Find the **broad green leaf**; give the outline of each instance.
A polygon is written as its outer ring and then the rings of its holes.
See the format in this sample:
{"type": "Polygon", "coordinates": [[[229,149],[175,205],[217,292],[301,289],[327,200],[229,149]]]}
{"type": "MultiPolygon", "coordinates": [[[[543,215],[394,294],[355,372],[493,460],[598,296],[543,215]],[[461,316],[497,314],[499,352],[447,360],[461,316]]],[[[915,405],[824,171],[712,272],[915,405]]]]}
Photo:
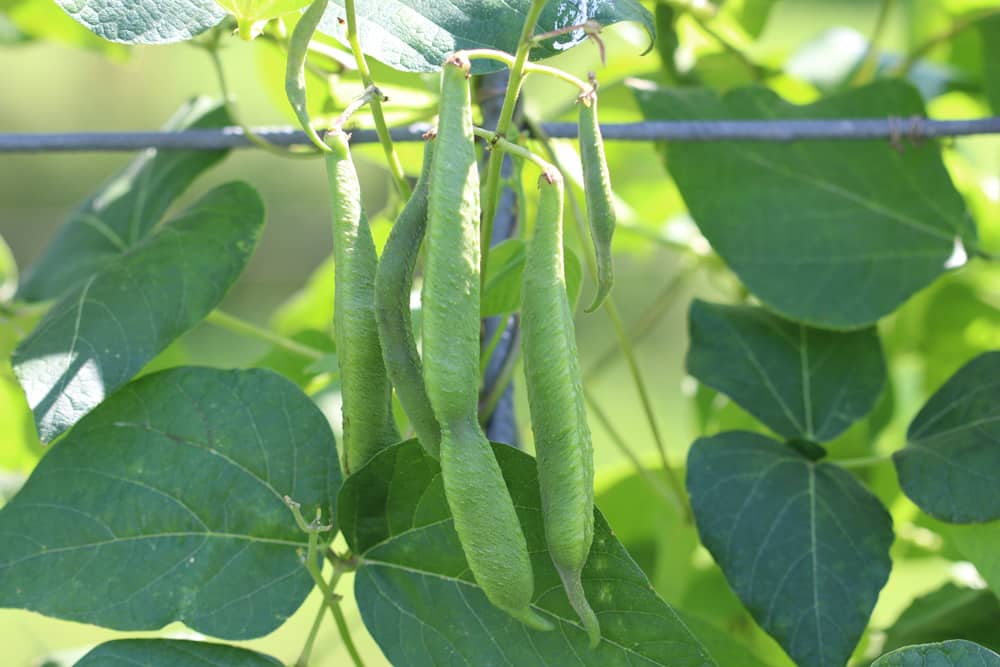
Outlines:
{"type": "Polygon", "coordinates": [[[853,476],[835,465],[813,462],[785,445],[754,433],[729,432],[696,441],[689,452],[687,485],[701,540],[726,575],[728,582],[761,627],[776,639],[799,667],[840,667],[846,663],[868,624],[869,617],[890,570],[889,549],[893,541],[892,522],[887,510],[853,476]]]}
{"type": "Polygon", "coordinates": [[[0,512],[0,606],[24,608],[52,616],[123,630],[154,630],[177,620],[204,634],[233,640],[261,636],[280,626],[303,602],[314,585],[299,556],[308,543],[283,500],[286,495],[301,504],[306,517],[321,507],[326,518],[333,517],[341,479],[333,435],[323,414],[297,387],[268,370],[235,371],[184,366],[144,377],[121,389],[85,418],[42,459],[21,491],[0,512]]]}
{"type": "MultiPolygon", "coordinates": [[[[814,141],[790,143],[719,141],[661,145],[669,169],[701,231],[730,268],[771,309],[788,318],[819,327],[845,329],[864,327],[889,313],[944,272],[958,241],[970,251],[977,244],[974,226],[942,162],[939,149],[934,143],[896,148],[888,141],[814,141]]],[[[808,106],[792,106],[768,90],[758,87],[735,90],[721,99],[710,91],[695,89],[659,89],[643,84],[633,88],[644,116],[650,120],[757,120],[908,117],[925,113],[918,94],[902,82],[890,80],[846,91],[808,106]]]]}
{"type": "Polygon", "coordinates": [[[160,0],[56,0],[57,4],[74,19],[100,37],[110,41],[131,44],[160,44],[187,40],[216,25],[225,17],[225,11],[213,0],[171,0],[167,2],[160,0]]]}
{"type": "Polygon", "coordinates": [[[237,19],[240,35],[245,39],[251,39],[267,21],[288,13],[297,11],[309,5],[312,0],[216,0],[218,4],[230,13],[237,19]]]}
{"type": "Polygon", "coordinates": [[[994,113],[1000,115],[1000,15],[981,20],[977,23],[981,39],[982,51],[983,82],[987,98],[994,113]]]}
{"type": "Polygon", "coordinates": [[[873,327],[858,331],[840,332],[818,329],[782,319],[759,307],[721,305],[694,300],[689,310],[690,344],[686,362],[688,372],[703,383],[725,394],[777,433],[785,437],[820,442],[832,440],[872,409],[885,383],[885,365],[877,334],[873,327]]]}
{"type": "Polygon", "coordinates": [[[582,578],[591,604],[601,620],[603,636],[599,648],[589,650],[586,636],[568,602],[545,548],[537,480],[532,458],[504,444],[493,446],[525,531],[536,579],[534,609],[557,625],[555,632],[533,632],[491,605],[473,581],[448,512],[439,466],[412,440],[382,451],[370,463],[346,480],[339,499],[342,530],[353,552],[361,555],[362,564],[356,574],[355,593],[365,624],[391,663],[413,667],[447,664],[507,664],[521,667],[574,664],[599,666],[637,664],[680,667],[717,665],[703,644],[693,636],[675,612],[654,594],[647,579],[615,537],[601,515],[597,513],[593,546],[582,578]]]}
{"type": "Polygon", "coordinates": [[[994,594],[1000,596],[1000,521],[995,521],[987,524],[965,525],[955,525],[947,527],[947,534],[954,545],[964,558],[971,562],[989,585],[994,594]]]}
{"type": "MultiPolygon", "coordinates": [[[[382,0],[378,2],[357,3],[358,32],[362,47],[367,54],[395,69],[421,72],[438,71],[448,55],[460,49],[489,48],[514,53],[531,0],[487,0],[455,0],[445,3],[435,0],[382,0]]],[[[652,46],[655,29],[652,15],[636,0],[620,0],[588,3],[577,0],[558,0],[548,3],[536,27],[536,34],[579,24],[593,19],[604,26],[626,21],[638,22],[646,30],[652,46]]],[[[535,60],[554,56],[587,39],[581,29],[548,40],[532,51],[531,58],[535,60]]],[[[320,26],[321,31],[344,41],[346,26],[340,23],[344,13],[342,0],[332,0],[320,26]]],[[[474,71],[478,73],[500,69],[498,62],[480,60],[474,63],[474,71]]]]}
{"type": "Polygon", "coordinates": [[[68,16],[57,4],[48,0],[3,0],[0,4],[0,10],[21,33],[28,37],[95,51],[116,60],[124,60],[128,54],[128,47],[103,40],[68,16]]]}
{"type": "MultiPolygon", "coordinates": [[[[20,300],[35,302],[54,299],[83,282],[108,261],[125,253],[146,237],[163,216],[168,208],[200,174],[223,159],[229,151],[150,150],[143,153],[72,213],[36,261],[26,271],[17,295],[20,300]]],[[[183,105],[163,127],[166,131],[222,127],[231,123],[223,107],[205,98],[196,98],[183,105]]]]}
{"type": "Polygon", "coordinates": [[[702,618],[692,614],[679,612],[683,621],[699,638],[709,650],[720,666],[756,667],[775,667],[762,661],[744,644],[734,638],[732,633],[725,632],[702,618]]]}
{"type": "Polygon", "coordinates": [[[935,644],[925,644],[903,648],[884,655],[873,663],[871,667],[1000,667],[1000,655],[971,642],[963,640],[953,640],[935,644]]]}
{"type": "Polygon", "coordinates": [[[171,223],[89,277],[53,306],[36,329],[18,346],[13,355],[13,367],[31,405],[42,441],[47,443],[65,431],[115,389],[123,385],[162,350],[216,307],[249,260],[264,222],[264,206],[255,190],[245,183],[230,183],[212,190],[171,223]]]}
{"type": "Polygon", "coordinates": [[[481,311],[481,317],[496,316],[520,310],[520,302],[522,278],[526,254],[526,243],[520,239],[508,239],[498,244],[490,250],[487,277],[485,281],[481,311]]]}
{"type": "Polygon", "coordinates": [[[976,642],[994,650],[1000,648],[1000,602],[991,591],[963,588],[949,583],[936,591],[916,599],[886,632],[886,638],[882,650],[889,651],[909,645],[944,641],[950,639],[963,639],[976,642]]]}
{"type": "Polygon", "coordinates": [[[1000,352],[987,352],[967,363],[928,400],[909,427],[906,447],[894,453],[893,457],[902,490],[914,503],[931,516],[950,523],[979,523],[1000,519],[1000,449],[1000,352]]]}
{"type": "Polygon", "coordinates": [[[76,663],[73,667],[133,667],[137,665],[158,665],[174,667],[281,667],[281,662],[269,656],[239,647],[196,641],[160,639],[124,639],[110,641],[97,646],[76,663]]]}

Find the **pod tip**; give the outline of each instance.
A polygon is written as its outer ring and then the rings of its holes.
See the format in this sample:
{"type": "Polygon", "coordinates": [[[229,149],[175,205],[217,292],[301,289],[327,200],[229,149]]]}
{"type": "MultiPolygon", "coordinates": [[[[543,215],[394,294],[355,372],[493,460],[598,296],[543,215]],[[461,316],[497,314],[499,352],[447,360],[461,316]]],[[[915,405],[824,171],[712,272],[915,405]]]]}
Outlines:
{"type": "Polygon", "coordinates": [[[550,631],[554,629],[553,623],[536,612],[529,607],[525,607],[521,609],[512,609],[508,608],[504,610],[517,620],[523,623],[533,630],[544,631],[550,631]]]}
{"type": "Polygon", "coordinates": [[[595,613],[588,602],[582,584],[580,572],[576,571],[567,571],[556,566],[563,583],[570,604],[579,617],[584,629],[588,636],[590,646],[593,650],[601,643],[601,631],[599,622],[595,613]]]}

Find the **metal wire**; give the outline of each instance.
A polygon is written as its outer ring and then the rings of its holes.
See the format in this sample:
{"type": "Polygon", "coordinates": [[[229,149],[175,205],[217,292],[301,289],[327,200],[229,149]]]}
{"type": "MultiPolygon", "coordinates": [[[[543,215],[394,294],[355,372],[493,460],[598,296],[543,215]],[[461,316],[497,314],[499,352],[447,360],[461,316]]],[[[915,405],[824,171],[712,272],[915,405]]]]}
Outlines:
{"type": "MultiPolygon", "coordinates": [[[[861,140],[884,139],[895,141],[978,135],[1000,134],[1000,116],[966,120],[931,120],[921,117],[890,117],[882,119],[789,120],[652,121],[601,125],[604,138],[611,141],[710,141],[733,140],[775,142],[807,140],[861,140]]],[[[40,133],[0,133],[0,153],[135,151],[150,148],[200,150],[239,149],[253,147],[238,127],[199,129],[176,132],[40,133]]],[[[259,135],[278,145],[310,145],[304,132],[288,127],[255,129],[259,135]]],[[[421,123],[390,129],[393,141],[418,141],[432,125],[421,123]]],[[[542,128],[551,138],[576,138],[577,130],[575,122],[543,123],[542,128]]],[[[353,143],[372,143],[378,140],[374,130],[355,130],[352,137],[353,143]]]]}

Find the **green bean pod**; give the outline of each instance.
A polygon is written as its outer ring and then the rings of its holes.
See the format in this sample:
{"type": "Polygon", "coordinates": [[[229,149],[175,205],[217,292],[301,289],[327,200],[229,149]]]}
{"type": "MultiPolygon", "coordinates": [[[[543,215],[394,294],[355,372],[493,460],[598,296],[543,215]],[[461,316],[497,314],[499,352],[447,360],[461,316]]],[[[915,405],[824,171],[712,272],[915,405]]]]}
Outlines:
{"type": "Polygon", "coordinates": [[[457,53],[443,65],[438,144],[433,159],[428,197],[427,254],[422,292],[424,371],[427,393],[441,429],[440,460],[446,497],[462,547],[475,580],[492,603],[534,629],[551,629],[551,624],[530,608],[534,583],[526,541],[498,463],[478,421],[480,318],[479,178],[474,145],[468,59],[457,53]]]}
{"type": "Polygon", "coordinates": [[[533,239],[528,250],[522,285],[522,352],[536,453],[545,533],[551,558],[562,580],[570,603],[579,616],[593,646],[600,642],[600,627],[596,616],[586,600],[580,576],[593,542],[594,518],[594,474],[592,445],[583,398],[582,380],[577,355],[573,317],[566,290],[562,232],[563,182],[557,171],[541,176],[538,215],[533,239]]]}
{"type": "Polygon", "coordinates": [[[375,278],[375,315],[386,372],[421,444],[432,457],[438,458],[441,433],[426,391],[421,361],[414,338],[410,313],[410,295],[413,275],[421,243],[426,232],[427,198],[430,170],[435,143],[427,142],[425,149],[421,173],[411,197],[395,222],[383,250],[375,278]]]}
{"type": "Polygon", "coordinates": [[[382,449],[400,440],[391,410],[391,387],[384,368],[374,312],[374,283],[377,264],[377,255],[370,228],[361,206],[360,187],[346,136],[341,130],[332,130],[325,138],[332,151],[325,154],[332,211],[335,271],[334,329],[341,378],[343,426],[343,467],[347,474],[354,472],[382,449]]]}
{"type": "Polygon", "coordinates": [[[586,308],[586,312],[592,312],[601,305],[612,289],[614,281],[612,249],[612,240],[616,225],[616,220],[609,174],[602,137],[598,121],[597,96],[591,95],[580,102],[579,119],[579,140],[586,202],[591,236],[596,255],[598,290],[591,305],[586,308]]]}
{"type": "Polygon", "coordinates": [[[307,106],[305,67],[309,44],[318,26],[330,0],[314,0],[302,15],[295,28],[289,41],[286,68],[285,88],[287,97],[302,127],[312,142],[325,151],[325,144],[312,126],[307,106]]]}

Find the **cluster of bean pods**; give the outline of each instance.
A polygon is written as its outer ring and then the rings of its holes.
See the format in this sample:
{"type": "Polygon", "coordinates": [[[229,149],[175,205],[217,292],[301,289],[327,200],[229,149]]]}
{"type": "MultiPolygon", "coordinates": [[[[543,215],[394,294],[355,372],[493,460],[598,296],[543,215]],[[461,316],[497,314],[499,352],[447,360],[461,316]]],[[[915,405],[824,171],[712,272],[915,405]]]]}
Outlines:
{"type": "MultiPolygon", "coordinates": [[[[344,469],[353,473],[382,449],[399,440],[391,410],[392,387],[422,447],[440,462],[446,497],[469,567],[478,585],[493,604],[535,630],[551,630],[553,623],[533,606],[534,578],[525,536],[493,450],[479,423],[480,355],[480,186],[472,116],[468,60],[460,51],[443,65],[439,122],[435,139],[427,143],[421,175],[413,195],[396,221],[379,261],[360,202],[358,185],[345,134],[334,129],[325,138],[333,213],[336,272],[335,327],[343,393],[344,469]],[[422,293],[423,362],[417,348],[410,319],[409,295],[421,243],[426,247],[422,293]]],[[[560,172],[548,167],[541,176],[537,220],[524,271],[521,315],[524,368],[536,449],[545,534],[550,556],[592,645],[598,645],[602,630],[585,594],[581,576],[594,538],[593,458],[576,349],[573,318],[565,283],[562,221],[564,186],[560,172]]],[[[598,262],[598,291],[590,310],[606,298],[612,283],[610,245],[614,224],[607,170],[596,115],[596,96],[581,100],[580,131],[587,203],[598,262]]]]}

